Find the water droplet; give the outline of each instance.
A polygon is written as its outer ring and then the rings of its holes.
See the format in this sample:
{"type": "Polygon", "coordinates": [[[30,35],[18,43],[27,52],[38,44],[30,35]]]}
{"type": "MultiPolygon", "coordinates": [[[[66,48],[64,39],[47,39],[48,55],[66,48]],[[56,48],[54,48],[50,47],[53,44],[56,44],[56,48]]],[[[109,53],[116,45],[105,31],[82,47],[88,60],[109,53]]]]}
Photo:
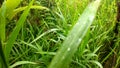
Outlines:
{"type": "Polygon", "coordinates": [[[81,42],[82,39],[80,37],[78,41],[81,42]]]}
{"type": "Polygon", "coordinates": [[[89,19],[89,21],[91,21],[95,18],[94,17],[92,14],[89,19]]]}
{"type": "Polygon", "coordinates": [[[70,51],[70,48],[68,48],[67,51],[70,51]]]}

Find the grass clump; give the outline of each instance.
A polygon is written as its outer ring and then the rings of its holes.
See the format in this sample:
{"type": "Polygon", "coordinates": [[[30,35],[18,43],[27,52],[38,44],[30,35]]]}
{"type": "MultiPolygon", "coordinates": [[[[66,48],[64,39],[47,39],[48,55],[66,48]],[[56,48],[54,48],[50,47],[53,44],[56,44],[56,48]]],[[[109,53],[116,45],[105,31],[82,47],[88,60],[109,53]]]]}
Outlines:
{"type": "Polygon", "coordinates": [[[37,68],[69,68],[110,68],[112,67],[119,68],[119,37],[119,32],[117,35],[115,32],[117,11],[116,0],[110,0],[112,1],[105,0],[100,2],[100,0],[93,1],[85,0],[31,0],[19,0],[13,1],[8,0],[1,2],[0,15],[0,51],[0,68],[37,68]]]}

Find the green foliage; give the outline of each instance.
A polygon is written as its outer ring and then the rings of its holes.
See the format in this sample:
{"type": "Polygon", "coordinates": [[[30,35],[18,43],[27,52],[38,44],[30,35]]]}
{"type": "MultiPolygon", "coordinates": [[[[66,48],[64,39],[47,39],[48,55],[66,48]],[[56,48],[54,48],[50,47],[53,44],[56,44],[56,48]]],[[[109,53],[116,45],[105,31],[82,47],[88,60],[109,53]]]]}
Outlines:
{"type": "Polygon", "coordinates": [[[9,16],[9,15],[13,13],[14,9],[17,8],[18,5],[20,4],[21,0],[14,0],[16,1],[12,0],[7,0],[6,3],[6,14],[8,18],[9,16]]]}
{"type": "Polygon", "coordinates": [[[14,0],[16,1],[12,0],[8,0],[6,1],[7,13],[10,12],[10,13],[20,4],[21,0],[14,0]]]}
{"type": "Polygon", "coordinates": [[[0,41],[0,67],[3,68],[8,68],[8,65],[5,58],[4,52],[3,52],[1,40],[0,41]]]}
{"type": "Polygon", "coordinates": [[[31,6],[30,5],[31,0],[4,0],[0,0],[0,7],[1,5],[0,12],[0,68],[7,68],[6,66],[10,67],[11,68],[45,68],[49,67],[53,68],[57,67],[57,68],[61,67],[78,68],[100,68],[104,67],[108,68],[112,67],[119,68],[120,64],[120,57],[119,44],[120,40],[119,33],[117,37],[115,33],[114,32],[114,28],[116,24],[116,13],[117,15],[116,6],[116,0],[101,0],[101,4],[96,13],[97,8],[99,4],[97,4],[99,0],[45,0],[35,0],[31,6]],[[112,44],[113,40],[116,43],[112,44]],[[86,10],[83,12],[84,8],[86,10]],[[93,20],[94,16],[95,18],[93,22],[93,20]],[[117,63],[114,65],[112,64],[117,63]],[[113,58],[113,60],[110,59],[113,58]],[[31,10],[30,12],[28,11],[31,10]]]}
{"type": "Polygon", "coordinates": [[[10,52],[15,41],[17,37],[17,35],[18,35],[20,30],[23,25],[25,20],[26,20],[28,14],[31,6],[32,6],[34,0],[32,0],[32,1],[29,5],[27,9],[26,7],[26,9],[21,16],[16,25],[16,26],[13,31],[10,35],[8,39],[7,43],[4,50],[5,52],[6,59],[9,60],[6,58],[9,58],[10,52]]]}
{"type": "MultiPolygon", "coordinates": [[[[98,0],[94,2],[89,5],[85,10],[81,16],[78,21],[74,26],[68,35],[68,36],[63,43],[62,47],[60,49],[57,53],[53,60],[52,60],[51,64],[49,68],[61,68],[62,67],[67,68],[69,63],[70,63],[70,61],[72,57],[77,49],[78,46],[82,40],[91,24],[92,24],[92,22],[94,18],[100,2],[100,0],[98,0]]],[[[103,67],[101,66],[100,66],[101,68],[103,67]]],[[[99,63],[98,65],[100,65],[99,63]]]]}
{"type": "MultiPolygon", "coordinates": [[[[21,7],[16,9],[10,14],[9,14],[8,18],[11,20],[15,15],[24,10],[28,7],[26,5],[25,7],[21,7]]],[[[29,7],[32,9],[37,9],[42,10],[40,9],[44,10],[42,9],[49,10],[48,8],[41,6],[34,5],[34,6],[29,7]]]]}
{"type": "Polygon", "coordinates": [[[6,2],[4,2],[0,10],[0,31],[1,29],[0,34],[0,38],[3,46],[3,42],[5,41],[5,31],[6,19],[6,2]]]}
{"type": "MultiPolygon", "coordinates": [[[[35,0],[32,0],[30,4],[28,4],[30,5],[23,8],[20,8],[15,11],[14,10],[20,3],[21,0],[16,0],[15,2],[8,0],[6,2],[5,0],[0,10],[0,27],[1,25],[0,30],[1,30],[0,33],[0,37],[1,41],[0,39],[2,45],[0,45],[1,47],[1,51],[0,51],[2,55],[1,59],[5,60],[4,61],[4,63],[2,64],[8,64],[9,62],[9,56],[12,49],[12,47],[21,29],[29,13],[30,8],[34,8],[41,9],[42,8],[43,9],[47,9],[47,8],[40,6],[32,6],[32,5],[34,1],[35,0]],[[9,17],[10,14],[12,14],[12,17],[16,14],[21,11],[22,11],[25,10],[18,21],[15,27],[9,36],[7,40],[6,44],[4,44],[6,38],[5,37],[6,34],[5,33],[6,27],[5,29],[6,24],[5,26],[6,22],[6,18],[9,17]],[[4,55],[5,53],[5,57],[4,55]],[[7,63],[6,61],[7,59],[7,63]]],[[[21,64],[27,63],[25,62],[21,64]]],[[[22,63],[20,62],[19,62],[20,64],[22,63]]],[[[26,62],[29,63],[31,62],[26,62]]],[[[4,65],[6,66],[8,65],[4,65]]],[[[12,67],[14,67],[13,65],[12,67]]]]}
{"type": "Polygon", "coordinates": [[[9,68],[13,68],[19,65],[26,64],[36,64],[36,63],[28,61],[21,61],[17,62],[9,67],[9,68]]]}

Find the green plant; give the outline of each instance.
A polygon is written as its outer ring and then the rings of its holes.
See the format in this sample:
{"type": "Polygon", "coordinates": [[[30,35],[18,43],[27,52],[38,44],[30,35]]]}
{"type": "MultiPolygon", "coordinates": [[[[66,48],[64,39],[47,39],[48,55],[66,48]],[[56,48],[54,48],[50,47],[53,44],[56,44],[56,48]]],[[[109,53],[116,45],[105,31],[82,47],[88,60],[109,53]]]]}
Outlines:
{"type": "MultiPolygon", "coordinates": [[[[50,65],[49,68],[60,68],[62,67],[67,68],[69,63],[70,63],[72,57],[77,49],[78,46],[82,40],[91,24],[92,24],[92,22],[95,16],[97,10],[100,3],[100,0],[97,0],[95,1],[89,5],[81,16],[78,21],[68,35],[68,36],[63,43],[63,44],[60,49],[55,56],[50,65]]],[[[102,67],[99,63],[98,65],[102,68],[102,67]]]]}
{"type": "Polygon", "coordinates": [[[108,68],[112,67],[119,68],[120,64],[119,65],[120,61],[119,53],[120,55],[119,46],[120,39],[119,34],[119,32],[117,37],[115,33],[114,34],[114,29],[116,22],[116,13],[117,15],[116,6],[116,0],[101,0],[101,3],[101,4],[98,9],[97,6],[100,4],[94,3],[100,1],[100,0],[95,0],[97,1],[91,0],[35,0],[33,4],[35,5],[27,6],[29,5],[31,0],[7,0],[3,2],[3,0],[0,0],[0,53],[0,68],[17,68],[15,67],[22,68],[45,68],[49,67],[51,68],[60,67],[79,68],[99,68],[101,67],[108,68]],[[30,12],[24,13],[28,8],[29,7],[30,12]],[[23,14],[27,14],[24,17],[23,14]],[[83,12],[84,8],[86,10],[83,12]],[[96,18],[93,20],[94,16],[96,18]],[[91,4],[88,6],[86,5],[91,4]],[[20,21],[21,19],[22,23],[20,21]],[[78,27],[75,26],[78,25],[78,27]]]}
{"type": "MultiPolygon", "coordinates": [[[[4,3],[3,3],[1,8],[0,9],[0,31],[1,29],[0,34],[0,40],[1,38],[0,42],[1,42],[0,44],[1,48],[1,52],[0,50],[2,57],[1,55],[1,60],[4,59],[2,60],[4,61],[0,62],[1,63],[3,64],[0,64],[1,65],[0,67],[5,67],[5,68],[9,67],[9,56],[12,49],[14,43],[22,27],[23,26],[26,19],[29,13],[30,9],[30,8],[34,8],[35,10],[35,8],[40,9],[47,9],[47,8],[40,6],[32,6],[32,5],[34,1],[35,0],[32,0],[29,4],[29,6],[23,7],[21,7],[17,9],[15,9],[20,3],[21,0],[15,0],[17,1],[12,0],[12,1],[10,0],[6,0],[8,1],[4,1],[4,3]],[[6,32],[5,34],[6,28],[5,28],[7,23],[6,21],[8,20],[5,18],[9,18],[11,20],[13,17],[14,16],[19,12],[24,10],[23,14],[21,15],[15,27],[9,36],[7,40],[6,37],[6,32]]],[[[28,63],[34,64],[36,63],[24,61],[23,62],[21,61],[19,62],[18,62],[10,67],[12,67],[12,68],[18,65],[28,63]]]]}

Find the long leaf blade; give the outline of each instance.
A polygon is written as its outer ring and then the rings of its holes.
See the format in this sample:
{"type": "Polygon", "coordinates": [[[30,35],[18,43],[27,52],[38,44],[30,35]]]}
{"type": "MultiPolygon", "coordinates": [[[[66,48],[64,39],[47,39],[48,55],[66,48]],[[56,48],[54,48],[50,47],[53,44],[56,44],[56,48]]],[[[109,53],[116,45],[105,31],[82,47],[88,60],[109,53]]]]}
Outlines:
{"type": "Polygon", "coordinates": [[[19,65],[28,64],[36,64],[38,63],[27,61],[19,61],[15,63],[8,68],[13,68],[19,65]]]}
{"type": "MultiPolygon", "coordinates": [[[[16,9],[8,15],[8,19],[10,19],[10,20],[18,13],[26,9],[28,7],[26,6],[24,7],[20,7],[16,9]]],[[[34,5],[29,8],[34,9],[45,10],[50,10],[48,8],[41,6],[34,5]]]]}
{"type": "Polygon", "coordinates": [[[2,46],[3,44],[3,43],[5,40],[5,30],[6,18],[6,2],[7,1],[3,2],[3,4],[0,10],[0,35],[2,46]]]}
{"type": "Polygon", "coordinates": [[[32,5],[34,0],[32,0],[28,7],[27,9],[26,7],[26,9],[21,16],[16,25],[16,26],[13,31],[10,35],[6,44],[5,50],[4,50],[7,61],[9,56],[9,55],[12,48],[12,46],[14,43],[17,37],[17,35],[18,35],[20,30],[26,19],[29,12],[30,8],[32,5]]]}
{"type": "Polygon", "coordinates": [[[93,20],[95,16],[99,5],[101,0],[97,0],[93,2],[85,9],[85,10],[81,16],[78,21],[75,25],[71,31],[68,35],[68,36],[64,42],[62,46],[56,55],[53,59],[49,67],[50,68],[67,68],[70,62],[72,57],[77,49],[78,46],[85,35],[88,29],[92,23],[93,20]]]}
{"type": "Polygon", "coordinates": [[[2,43],[1,42],[1,38],[0,41],[0,68],[8,68],[8,67],[5,57],[3,50],[2,43]]]}

